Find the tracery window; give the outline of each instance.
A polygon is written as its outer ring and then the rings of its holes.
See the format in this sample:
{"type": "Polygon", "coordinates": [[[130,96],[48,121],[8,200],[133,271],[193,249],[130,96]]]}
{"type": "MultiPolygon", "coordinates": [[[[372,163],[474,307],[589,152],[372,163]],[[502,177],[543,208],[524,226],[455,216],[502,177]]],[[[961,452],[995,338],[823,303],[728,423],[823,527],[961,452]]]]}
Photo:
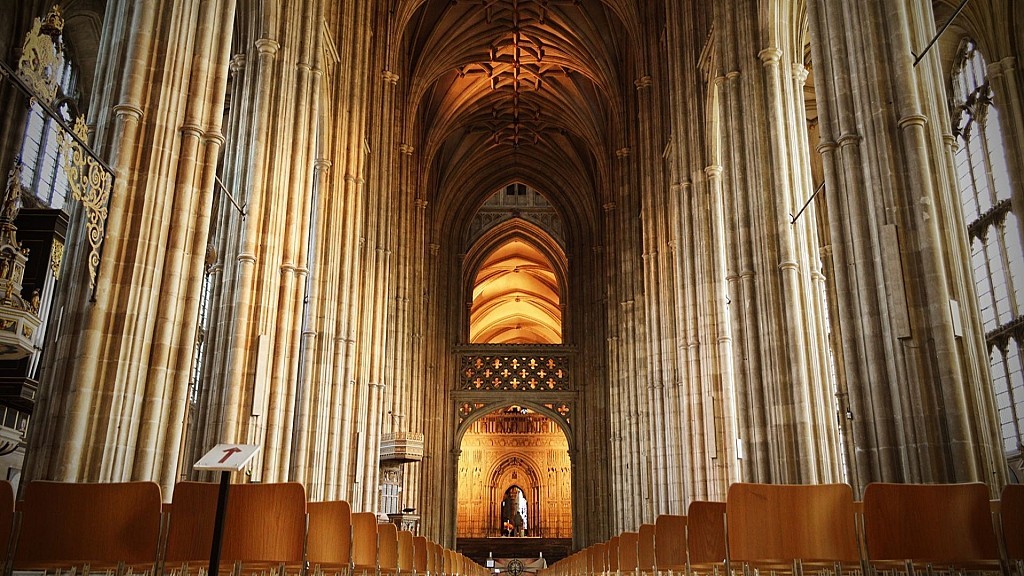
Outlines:
{"type": "MultiPolygon", "coordinates": [[[[58,209],[62,208],[69,192],[69,185],[63,167],[63,158],[59,151],[58,138],[60,129],[36,101],[30,105],[19,157],[22,164],[22,184],[25,189],[31,191],[42,205],[49,208],[58,209]]],[[[65,50],[64,62],[57,75],[59,89],[58,96],[59,107],[58,111],[69,124],[73,113],[77,113],[69,96],[73,94],[76,86],[77,74],[65,50]]]]}
{"type": "Polygon", "coordinates": [[[1024,254],[1021,249],[1018,218],[1011,210],[1011,191],[998,108],[988,79],[986,63],[973,40],[966,40],[961,47],[953,68],[953,122],[957,145],[955,159],[962,209],[971,244],[971,265],[989,352],[991,375],[1000,422],[1003,450],[1010,457],[1024,450],[1024,377],[1022,347],[1024,340],[1024,319],[1021,315],[1021,306],[1024,302],[1024,254]]]}

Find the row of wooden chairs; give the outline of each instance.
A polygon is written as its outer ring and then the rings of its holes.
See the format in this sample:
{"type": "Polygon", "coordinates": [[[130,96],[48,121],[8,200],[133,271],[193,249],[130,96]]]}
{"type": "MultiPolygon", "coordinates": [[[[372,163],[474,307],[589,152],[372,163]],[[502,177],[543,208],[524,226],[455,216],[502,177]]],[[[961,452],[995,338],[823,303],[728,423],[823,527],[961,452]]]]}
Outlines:
{"type": "Polygon", "coordinates": [[[588,576],[630,573],[745,574],[764,572],[800,575],[807,571],[833,574],[895,572],[911,574],[918,572],[989,572],[1024,576],[1024,485],[1006,485],[999,500],[990,502],[988,488],[983,484],[908,484],[872,483],[866,488],[862,502],[855,502],[851,488],[845,484],[807,485],[778,485],[741,483],[731,485],[725,502],[692,501],[685,516],[661,515],[655,522],[583,549],[549,567],[541,576],[588,576]]]}
{"type": "MultiPolygon", "coordinates": [[[[198,574],[206,570],[210,557],[219,485],[211,483],[183,482],[176,485],[171,503],[162,505],[160,486],[151,482],[105,483],[66,483],[38,481],[28,483],[16,505],[10,483],[0,482],[0,543],[3,547],[5,574],[20,571],[62,572],[74,569],[85,573],[101,571],[121,575],[129,573],[179,575],[198,574]]],[[[304,487],[297,483],[239,484],[231,486],[226,507],[219,573],[238,575],[259,573],[327,576],[392,575],[484,576],[487,571],[464,556],[389,523],[378,523],[374,513],[352,513],[347,501],[307,502],[304,487]]]]}

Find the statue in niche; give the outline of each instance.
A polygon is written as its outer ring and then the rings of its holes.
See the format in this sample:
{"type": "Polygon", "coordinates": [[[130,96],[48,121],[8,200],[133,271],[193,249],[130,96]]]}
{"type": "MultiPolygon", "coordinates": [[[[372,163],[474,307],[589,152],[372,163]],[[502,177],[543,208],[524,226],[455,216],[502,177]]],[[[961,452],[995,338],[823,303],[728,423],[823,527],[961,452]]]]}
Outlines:
{"type": "Polygon", "coordinates": [[[501,506],[502,528],[502,535],[507,536],[522,537],[526,536],[527,528],[527,504],[521,488],[517,486],[513,485],[506,490],[501,506]]]}

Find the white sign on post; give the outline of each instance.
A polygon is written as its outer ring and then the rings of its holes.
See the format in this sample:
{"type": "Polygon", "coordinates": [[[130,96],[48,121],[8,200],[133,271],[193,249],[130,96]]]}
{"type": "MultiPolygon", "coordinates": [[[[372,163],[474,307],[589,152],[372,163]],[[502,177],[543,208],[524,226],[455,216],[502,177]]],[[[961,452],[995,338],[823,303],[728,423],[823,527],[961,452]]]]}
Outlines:
{"type": "Polygon", "coordinates": [[[237,444],[218,444],[193,465],[195,470],[223,471],[240,471],[255,455],[259,449],[259,445],[237,444]]]}

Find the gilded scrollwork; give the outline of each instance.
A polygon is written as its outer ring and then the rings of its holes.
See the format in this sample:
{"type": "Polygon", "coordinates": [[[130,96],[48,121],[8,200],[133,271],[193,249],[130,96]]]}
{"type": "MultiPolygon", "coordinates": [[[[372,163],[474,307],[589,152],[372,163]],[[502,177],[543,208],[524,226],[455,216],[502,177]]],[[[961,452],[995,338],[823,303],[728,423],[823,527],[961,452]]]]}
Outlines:
{"type": "Polygon", "coordinates": [[[63,242],[54,239],[51,249],[50,258],[50,268],[55,280],[59,280],[65,247],[63,242]]]}
{"type": "Polygon", "coordinates": [[[41,99],[48,103],[53,102],[56,98],[58,87],[58,74],[63,64],[63,52],[57,42],[63,26],[63,21],[58,7],[53,9],[44,21],[35,18],[32,29],[26,37],[18,66],[18,75],[27,86],[41,99]]]}
{"type": "MultiPolygon", "coordinates": [[[[77,140],[61,132],[58,143],[64,162],[64,167],[73,198],[81,202],[86,212],[86,224],[87,236],[90,247],[88,262],[91,288],[95,288],[100,260],[100,250],[104,236],[108,209],[108,203],[113,183],[112,175],[79,144],[77,140]]],[[[84,142],[88,134],[88,129],[83,118],[78,116],[73,126],[74,134],[84,142]]]]}

